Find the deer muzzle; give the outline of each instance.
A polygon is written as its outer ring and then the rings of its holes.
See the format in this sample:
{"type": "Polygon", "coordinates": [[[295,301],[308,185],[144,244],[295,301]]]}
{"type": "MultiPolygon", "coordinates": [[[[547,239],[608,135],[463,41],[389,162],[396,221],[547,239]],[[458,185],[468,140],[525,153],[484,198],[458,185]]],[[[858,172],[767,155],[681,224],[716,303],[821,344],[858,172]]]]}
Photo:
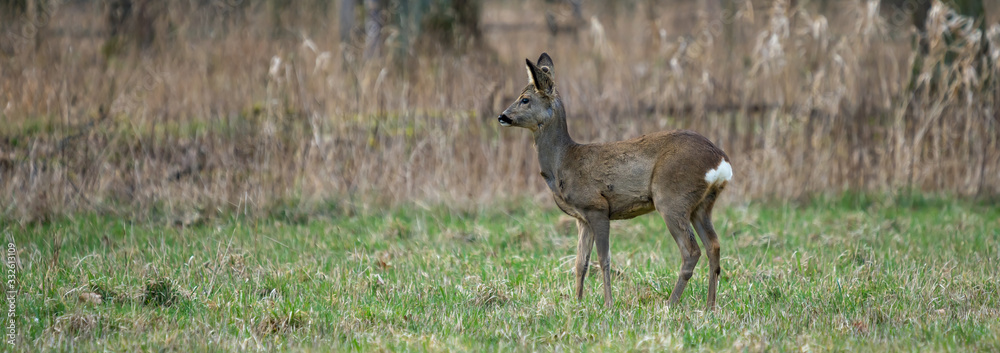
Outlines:
{"type": "Polygon", "coordinates": [[[506,127],[508,126],[512,126],[513,124],[513,120],[505,114],[501,114],[498,118],[499,124],[506,127]]]}

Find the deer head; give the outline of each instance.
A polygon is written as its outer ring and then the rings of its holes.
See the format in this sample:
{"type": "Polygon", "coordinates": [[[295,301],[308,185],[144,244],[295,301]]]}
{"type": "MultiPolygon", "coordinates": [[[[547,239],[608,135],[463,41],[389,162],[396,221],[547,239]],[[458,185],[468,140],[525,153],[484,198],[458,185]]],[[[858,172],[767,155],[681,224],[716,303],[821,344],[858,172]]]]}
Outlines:
{"type": "Polygon", "coordinates": [[[502,126],[512,126],[526,128],[536,132],[546,126],[557,122],[561,114],[561,102],[554,87],[553,66],[552,60],[547,53],[542,53],[536,64],[526,58],[526,66],[529,79],[529,83],[516,100],[497,119],[502,126]]]}

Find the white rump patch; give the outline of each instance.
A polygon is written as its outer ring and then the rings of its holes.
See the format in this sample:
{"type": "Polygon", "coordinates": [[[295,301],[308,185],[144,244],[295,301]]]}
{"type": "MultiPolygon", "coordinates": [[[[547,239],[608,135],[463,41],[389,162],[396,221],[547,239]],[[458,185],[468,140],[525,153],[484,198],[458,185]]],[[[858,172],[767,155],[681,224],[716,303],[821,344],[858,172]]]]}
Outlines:
{"type": "Polygon", "coordinates": [[[711,170],[706,173],[705,179],[710,185],[717,184],[731,180],[733,174],[732,169],[730,164],[723,159],[717,168],[711,170]]]}

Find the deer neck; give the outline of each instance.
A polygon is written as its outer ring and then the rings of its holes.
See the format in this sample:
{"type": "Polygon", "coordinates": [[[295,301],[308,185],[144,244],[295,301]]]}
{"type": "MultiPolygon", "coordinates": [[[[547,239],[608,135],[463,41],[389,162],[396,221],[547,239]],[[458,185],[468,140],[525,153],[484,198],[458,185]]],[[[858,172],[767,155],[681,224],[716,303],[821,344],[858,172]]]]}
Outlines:
{"type": "Polygon", "coordinates": [[[541,173],[554,192],[554,181],[558,175],[558,170],[562,160],[570,147],[576,144],[571,137],[568,132],[566,121],[565,111],[558,99],[552,108],[553,118],[549,124],[543,125],[534,131],[534,137],[541,173]]]}

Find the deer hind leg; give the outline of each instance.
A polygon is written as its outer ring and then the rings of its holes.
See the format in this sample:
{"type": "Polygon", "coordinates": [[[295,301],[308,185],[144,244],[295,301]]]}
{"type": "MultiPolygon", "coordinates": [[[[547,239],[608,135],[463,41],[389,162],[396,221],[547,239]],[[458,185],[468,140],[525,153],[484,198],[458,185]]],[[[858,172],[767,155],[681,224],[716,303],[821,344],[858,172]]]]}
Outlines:
{"type": "Polygon", "coordinates": [[[697,207],[692,217],[692,223],[695,227],[702,241],[703,245],[707,248],[707,252],[709,260],[709,286],[707,304],[708,310],[714,310],[716,307],[716,297],[719,278],[721,272],[720,259],[721,245],[711,221],[711,212],[715,201],[713,196],[711,199],[707,198],[697,207]]]}
{"type": "Polygon", "coordinates": [[[668,305],[674,306],[678,303],[683,292],[689,280],[692,276],[700,256],[701,252],[691,228],[689,219],[686,208],[678,208],[660,211],[667,225],[669,231],[678,245],[682,259],[682,263],[681,270],[673,291],[668,301],[668,305]]]}
{"type": "Polygon", "coordinates": [[[589,260],[594,242],[594,235],[588,224],[581,220],[577,220],[578,234],[578,248],[575,265],[576,285],[576,296],[578,300],[582,300],[584,289],[584,282],[589,264],[589,260]]]}

